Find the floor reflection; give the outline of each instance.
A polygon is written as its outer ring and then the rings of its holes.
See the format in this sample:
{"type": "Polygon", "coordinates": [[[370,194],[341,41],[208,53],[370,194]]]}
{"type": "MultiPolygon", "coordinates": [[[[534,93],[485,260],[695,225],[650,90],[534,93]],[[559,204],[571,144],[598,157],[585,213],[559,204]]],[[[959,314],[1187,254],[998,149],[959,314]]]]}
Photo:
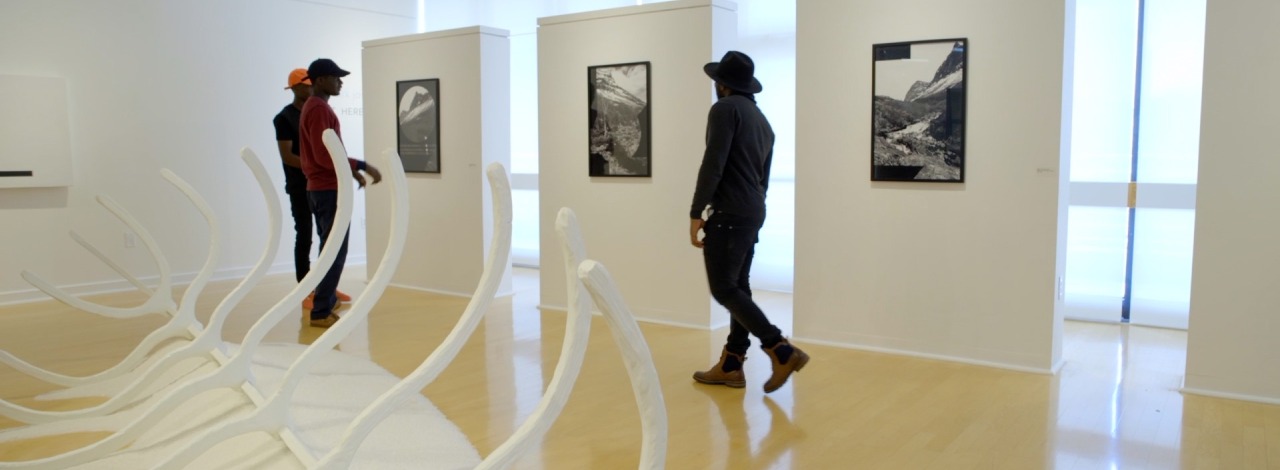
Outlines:
{"type": "MultiPolygon", "coordinates": [[[[863,462],[879,468],[1176,468],[1180,467],[1249,468],[1245,459],[1222,458],[1221,453],[1196,451],[1196,447],[1237,448],[1239,440],[1200,430],[1228,420],[1251,419],[1234,402],[1198,397],[1185,398],[1178,392],[1185,363],[1185,332],[1123,325],[1068,322],[1064,330],[1064,367],[1057,377],[814,346],[816,361],[782,390],[766,396],[758,388],[770,371],[768,359],[754,346],[745,365],[749,384],[746,391],[692,384],[687,374],[716,362],[727,330],[699,331],[644,324],[668,401],[672,435],[670,468],[831,468],[832,462],[863,462]],[[699,353],[683,351],[693,345],[699,353]]],[[[564,329],[564,312],[538,312],[537,271],[517,269],[513,278],[515,295],[498,299],[460,356],[477,355],[485,359],[450,368],[424,392],[438,401],[484,454],[506,438],[536,407],[558,357],[564,329]]],[[[572,400],[541,451],[519,463],[518,468],[604,468],[628,461],[639,446],[634,405],[605,326],[594,321],[591,347],[572,400]],[[607,435],[624,443],[621,449],[599,444],[607,435]]],[[[406,374],[441,342],[468,301],[397,289],[372,312],[369,322],[339,346],[345,352],[371,357],[398,375],[406,374]]],[[[305,314],[299,310],[269,334],[269,339],[311,342],[324,331],[298,324],[305,314]]],[[[764,293],[759,301],[781,323],[791,321],[790,295],[764,293]]],[[[256,314],[247,313],[228,326],[227,336],[241,335],[256,314]]],[[[251,297],[237,312],[264,312],[271,306],[251,297]]],[[[1255,418],[1263,423],[1280,421],[1272,407],[1255,418]]],[[[343,280],[359,291],[362,279],[343,280]]],[[[274,289],[287,291],[287,282],[274,289]]]]}
{"type": "MultiPolygon", "coordinates": [[[[793,468],[790,461],[792,449],[806,437],[806,432],[794,424],[782,405],[769,396],[746,398],[741,391],[728,390],[724,387],[689,383],[690,387],[706,396],[713,405],[713,414],[718,415],[719,423],[711,423],[717,434],[723,433],[727,438],[725,445],[712,451],[720,463],[714,468],[733,469],[752,469],[793,468]]],[[[790,395],[782,398],[789,401],[790,395]]]]}
{"type": "Polygon", "coordinates": [[[1125,468],[1136,466],[1155,468],[1177,468],[1183,396],[1178,392],[1185,363],[1185,332],[1123,325],[1067,322],[1064,356],[1068,360],[1060,375],[1059,386],[1064,407],[1058,415],[1055,437],[1056,461],[1061,468],[1125,468]]]}
{"type": "MultiPolygon", "coordinates": [[[[746,360],[747,389],[694,385],[689,374],[717,362],[727,329],[708,331],[641,323],[661,381],[669,418],[668,469],[839,468],[936,469],[1280,468],[1280,407],[1179,393],[1186,362],[1186,332],[1124,325],[1069,322],[1064,325],[1064,366],[1057,376],[1035,374],[799,343],[814,360],[778,392],[766,395],[760,388],[771,369],[767,357],[754,345],[746,360]]],[[[514,276],[515,295],[498,299],[453,363],[423,391],[484,456],[508,438],[537,405],[558,358],[564,332],[565,313],[538,310],[537,271],[517,269],[514,276]]],[[[564,412],[532,453],[514,465],[518,469],[631,468],[639,461],[641,432],[639,415],[622,359],[603,319],[594,317],[586,359],[564,412]]],[[[161,322],[157,319],[115,320],[95,318],[50,302],[0,308],[0,344],[7,350],[55,370],[86,375],[116,362],[161,322]]],[[[391,287],[371,313],[366,324],[339,347],[343,352],[365,355],[398,377],[410,373],[445,339],[470,300],[391,287]]],[[[291,276],[270,276],[234,310],[223,333],[226,340],[239,343],[251,326],[296,284],[291,276]]],[[[0,396],[30,404],[34,395],[56,388],[0,367],[0,396]]],[[[267,342],[311,342],[324,331],[303,325],[304,313],[297,307],[268,335],[267,342]]],[[[211,283],[197,306],[202,322],[234,283],[211,283]]],[[[762,299],[771,315],[789,316],[787,296],[762,299]]],[[[360,292],[363,280],[354,275],[343,278],[343,291],[360,292]]],[[[0,446],[0,455],[21,455],[37,445],[0,446]]],[[[126,302],[134,298],[122,295],[94,300],[126,302]]],[[[18,425],[0,419],[0,428],[18,425]]],[[[58,403],[71,409],[87,404],[58,403]]]]}

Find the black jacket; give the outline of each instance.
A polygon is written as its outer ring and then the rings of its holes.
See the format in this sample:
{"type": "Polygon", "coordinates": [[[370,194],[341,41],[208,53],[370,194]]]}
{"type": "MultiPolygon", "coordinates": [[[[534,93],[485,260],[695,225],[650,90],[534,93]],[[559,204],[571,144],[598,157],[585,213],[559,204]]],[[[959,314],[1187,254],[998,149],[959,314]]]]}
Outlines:
{"type": "Polygon", "coordinates": [[[767,119],[752,99],[739,95],[731,95],[717,101],[711,108],[708,119],[706,148],[699,174],[690,214],[691,219],[701,218],[704,209],[709,205],[717,213],[730,214],[762,225],[765,218],[765,198],[768,185],[775,136],[767,119]]]}

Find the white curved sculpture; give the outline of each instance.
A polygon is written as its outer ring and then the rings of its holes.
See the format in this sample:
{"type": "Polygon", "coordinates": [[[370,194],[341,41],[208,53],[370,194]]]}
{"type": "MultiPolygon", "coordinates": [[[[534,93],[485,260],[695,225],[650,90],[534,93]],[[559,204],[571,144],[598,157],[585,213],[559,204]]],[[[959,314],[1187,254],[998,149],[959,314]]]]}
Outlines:
{"type": "Polygon", "coordinates": [[[22,277],[35,287],[51,297],[73,308],[97,315],[112,318],[130,318],[173,310],[173,300],[170,296],[171,276],[169,264],[152,236],[133,215],[108,196],[100,195],[95,198],[99,203],[137,234],[155,261],[159,271],[160,285],[143,304],[133,307],[122,308],[105,306],[77,298],[48,282],[36,274],[25,270],[21,273],[22,277]]]}
{"type": "Polygon", "coordinates": [[[653,470],[664,468],[668,438],[667,417],[660,382],[651,354],[644,337],[611,277],[603,265],[593,260],[585,260],[577,269],[578,276],[596,304],[601,309],[620,350],[630,378],[641,417],[643,441],[639,468],[653,470]]]}
{"type": "MultiPolygon", "coordinates": [[[[389,165],[388,178],[392,195],[391,207],[392,219],[389,241],[380,265],[364,291],[354,299],[351,307],[339,322],[329,328],[309,346],[287,372],[275,392],[248,415],[224,422],[204,432],[178,453],[168,457],[155,467],[159,469],[176,469],[184,467],[218,444],[234,437],[253,432],[292,433],[290,404],[304,377],[318,365],[317,360],[323,352],[333,349],[364,320],[390,282],[402,256],[408,228],[408,196],[407,181],[399,158],[387,158],[389,165]]],[[[325,144],[334,158],[335,168],[341,168],[337,179],[349,187],[351,178],[346,161],[346,153],[341,142],[332,130],[326,130],[323,136],[325,144]]],[[[305,445],[289,447],[307,468],[316,465],[315,457],[305,445]]],[[[334,232],[345,236],[346,227],[338,227],[335,222],[334,232]]],[[[327,271],[327,264],[319,270],[327,271]]]]}
{"type": "MultiPolygon", "coordinates": [[[[204,265],[183,295],[182,301],[167,323],[151,333],[122,361],[105,372],[94,375],[101,379],[110,378],[127,372],[147,358],[147,353],[165,341],[177,338],[188,339],[198,335],[202,328],[195,315],[195,302],[212,275],[219,253],[220,239],[216,217],[206,200],[185,181],[165,168],[161,173],[168,181],[183,192],[203,215],[210,230],[209,252],[204,265]]],[[[80,411],[62,412],[48,412],[17,405],[0,399],[0,415],[26,423],[45,423],[71,416],[90,415],[80,411]]],[[[33,274],[23,272],[24,277],[45,291],[70,305],[81,304],[92,313],[108,316],[111,309],[70,297],[64,298],[65,292],[51,285],[38,286],[45,282],[33,274]]],[[[119,405],[114,404],[108,409],[118,409],[119,405]]],[[[162,290],[157,290],[155,294],[163,294],[162,290]]],[[[151,299],[158,299],[159,295],[153,295],[151,299]]],[[[152,238],[147,234],[143,240],[152,238]]],[[[147,244],[155,244],[151,239],[147,244]]]]}
{"type": "MultiPolygon", "coordinates": [[[[131,422],[111,436],[88,447],[46,459],[22,462],[0,462],[0,468],[184,468],[195,462],[199,468],[303,468],[346,469],[355,461],[378,468],[421,468],[426,462],[454,466],[479,460],[472,448],[462,449],[465,438],[437,410],[430,419],[440,428],[420,428],[423,432],[442,431],[441,442],[452,442],[411,459],[403,447],[388,455],[364,455],[375,450],[361,448],[370,432],[407,402],[423,401],[419,391],[439,375],[473,332],[493,298],[509,259],[511,239],[511,205],[509,181],[501,165],[493,164],[487,170],[493,196],[495,229],[485,269],[473,298],[449,337],[411,374],[393,386],[360,412],[328,453],[302,442],[290,405],[299,405],[295,395],[304,380],[313,382],[309,393],[316,393],[316,380],[339,380],[347,390],[358,390],[394,379],[383,371],[376,376],[333,376],[332,370],[381,370],[377,366],[332,350],[367,314],[390,281],[404,247],[408,221],[406,180],[398,158],[388,156],[393,222],[385,260],[343,320],[298,354],[299,345],[260,349],[261,336],[282,318],[280,311],[300,300],[317,282],[331,264],[351,214],[351,184],[340,143],[330,131],[324,135],[338,166],[340,186],[337,220],[316,267],[299,286],[254,325],[242,346],[225,360],[214,345],[210,353],[219,363],[217,370],[172,389],[145,411],[136,406],[113,416],[83,418],[42,425],[52,429],[62,424],[64,432],[93,429],[118,430],[101,420],[129,414],[131,422]],[[266,355],[279,366],[255,362],[252,367],[264,376],[253,380],[247,368],[255,351],[273,351],[266,355]],[[174,427],[175,416],[201,420],[197,429],[174,427]],[[141,448],[119,450],[145,435],[141,448]],[[231,454],[206,453],[216,446],[220,451],[235,449],[231,454]],[[276,390],[268,399],[262,398],[263,387],[276,390]],[[311,374],[323,365],[327,372],[311,374]],[[75,421],[83,426],[65,426],[75,421]]],[[[519,429],[476,468],[507,468],[543,437],[563,409],[585,358],[590,326],[590,294],[603,311],[626,364],[642,419],[644,440],[639,468],[650,470],[664,467],[667,437],[666,414],[658,378],[643,336],[604,267],[586,258],[586,250],[572,210],[562,209],[556,224],[565,258],[570,303],[560,360],[540,404],[519,429]]],[[[272,259],[278,239],[273,236],[254,271],[221,303],[208,328],[191,344],[204,344],[201,338],[220,328],[223,316],[260,279],[266,260],[272,259]]],[[[180,354],[194,355],[186,346],[147,369],[149,374],[180,354]]],[[[273,235],[279,233],[279,206],[271,205],[273,235]]],[[[253,167],[265,194],[270,191],[259,165],[253,167]]],[[[312,407],[320,405],[312,395],[300,397],[312,407]]],[[[423,413],[421,406],[404,412],[423,413]]],[[[403,420],[391,429],[404,429],[403,420]]]]}
{"type": "MultiPolygon", "coordinates": [[[[351,220],[353,205],[351,174],[339,141],[333,131],[325,131],[325,143],[336,142],[341,154],[331,151],[338,176],[338,204],[333,228],[311,270],[290,293],[279,301],[252,326],[241,346],[223,363],[214,370],[186,381],[148,402],[148,407],[127,424],[114,430],[113,434],[90,445],[57,455],[41,459],[12,462],[0,462],[0,469],[14,468],[56,470],[91,462],[124,448],[173,412],[200,394],[221,389],[235,390],[254,404],[260,405],[266,402],[261,391],[253,384],[250,368],[252,358],[268,332],[293,311],[305,296],[313,290],[336,259],[342,241],[351,220]]],[[[285,430],[281,436],[291,449],[304,448],[292,431],[285,430]]]]}
{"type": "Polygon", "coordinates": [[[556,230],[559,235],[565,266],[568,312],[566,322],[565,339],[556,369],[542,399],[533,412],[511,437],[490,454],[478,469],[506,469],[527,452],[529,447],[545,434],[562,410],[580,371],[589,337],[591,302],[576,275],[576,267],[585,257],[585,245],[578,233],[576,218],[571,210],[562,207],[556,221],[556,230]]]}
{"type": "MultiPolygon", "coordinates": [[[[83,311],[113,318],[128,318],[153,313],[175,314],[177,307],[171,296],[171,276],[169,264],[152,236],[130,213],[109,197],[100,195],[95,200],[138,235],[156,263],[159,273],[159,286],[152,291],[135,278],[125,272],[72,231],[72,238],[88,249],[116,271],[125,274],[125,278],[150,296],[143,304],[129,308],[115,308],[102,306],[73,297],[34,274],[26,271],[21,274],[28,282],[60,302],[83,311]]],[[[0,351],[0,362],[14,368],[23,373],[45,382],[65,386],[71,386],[99,381],[120,375],[130,370],[145,359],[147,354],[159,341],[145,340],[119,363],[112,367],[97,373],[84,376],[71,376],[43,369],[4,351],[0,351]]]]}
{"type": "MultiPolygon", "coordinates": [[[[114,271],[133,285],[147,296],[151,296],[156,293],[148,286],[143,283],[112,260],[72,229],[69,233],[70,237],[114,271]]],[[[176,308],[175,304],[172,308],[176,308]]]]}
{"type": "MultiPolygon", "coordinates": [[[[103,403],[92,407],[67,411],[44,411],[21,408],[22,421],[30,423],[43,423],[63,419],[106,415],[114,412],[139,400],[139,392],[162,377],[174,375],[166,373],[186,359],[199,357],[211,362],[227,359],[218,348],[222,343],[222,328],[233,309],[260,280],[265,275],[276,255],[282,226],[280,204],[276,198],[269,175],[256,155],[248,147],[241,150],[241,158],[251,170],[266,201],[269,219],[267,241],[262,254],[252,270],[216,308],[209,321],[209,325],[190,342],[159,355],[158,359],[143,364],[138,374],[134,374],[129,383],[103,403]]],[[[184,295],[183,314],[174,317],[174,321],[186,321],[196,325],[193,303],[187,302],[194,297],[184,295]]],[[[98,391],[95,385],[80,386],[88,391],[74,396],[92,396],[98,391]]],[[[189,368],[180,372],[191,372],[189,368]]],[[[3,413],[9,415],[13,410],[3,413]]],[[[59,396],[69,396],[65,393],[59,396]]]]}
{"type": "Polygon", "coordinates": [[[421,390],[431,383],[451,363],[483,318],[500,285],[510,257],[512,230],[512,206],[510,182],[504,167],[496,162],[488,166],[486,173],[491,188],[494,229],[485,267],[475,292],[455,327],[439,346],[417,368],[366,408],[350,425],[339,442],[314,468],[325,469],[345,469],[349,467],[366,438],[378,425],[411,398],[420,396],[421,390]]]}

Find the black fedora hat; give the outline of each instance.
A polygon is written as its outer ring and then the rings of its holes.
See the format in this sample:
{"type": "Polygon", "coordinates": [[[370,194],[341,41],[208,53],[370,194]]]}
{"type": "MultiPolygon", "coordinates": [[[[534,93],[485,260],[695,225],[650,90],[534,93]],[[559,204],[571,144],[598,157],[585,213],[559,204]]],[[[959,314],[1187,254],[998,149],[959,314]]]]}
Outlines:
{"type": "Polygon", "coordinates": [[[754,76],[754,64],[751,58],[745,54],[737,51],[728,51],[719,62],[712,62],[704,65],[704,72],[715,81],[733,90],[744,93],[758,93],[762,91],[762,85],[754,76]]]}
{"type": "Polygon", "coordinates": [[[340,68],[333,60],[325,58],[320,58],[312,62],[307,69],[307,77],[313,79],[325,76],[331,76],[344,77],[351,73],[340,68]]]}

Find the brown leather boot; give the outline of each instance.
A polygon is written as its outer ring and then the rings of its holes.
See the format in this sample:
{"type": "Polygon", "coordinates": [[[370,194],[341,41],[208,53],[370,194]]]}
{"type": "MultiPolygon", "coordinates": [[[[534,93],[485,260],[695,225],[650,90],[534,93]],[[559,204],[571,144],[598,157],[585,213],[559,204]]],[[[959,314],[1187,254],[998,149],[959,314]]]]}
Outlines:
{"type": "Polygon", "coordinates": [[[746,357],[729,352],[726,348],[722,353],[719,362],[706,371],[694,372],[693,377],[695,381],[706,384],[723,385],[733,388],[743,388],[746,384],[742,367],[746,357]],[[732,370],[725,370],[727,368],[732,370]]]}
{"type": "Polygon", "coordinates": [[[771,348],[762,348],[771,359],[772,367],[772,376],[764,383],[764,392],[769,393],[776,390],[786,383],[792,373],[800,371],[809,361],[809,356],[798,348],[790,344],[788,340],[784,338],[777,344],[771,348]],[[778,358],[781,351],[786,359],[785,363],[778,358]],[[790,350],[789,355],[784,351],[790,350]]]}

